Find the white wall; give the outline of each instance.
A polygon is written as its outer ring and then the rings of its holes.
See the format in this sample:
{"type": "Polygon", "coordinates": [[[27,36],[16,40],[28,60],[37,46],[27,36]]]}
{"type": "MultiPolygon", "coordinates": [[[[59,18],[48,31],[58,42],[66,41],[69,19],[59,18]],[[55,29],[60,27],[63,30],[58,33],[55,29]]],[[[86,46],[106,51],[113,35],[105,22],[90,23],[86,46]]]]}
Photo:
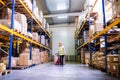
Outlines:
{"type": "Polygon", "coordinates": [[[59,26],[51,28],[53,27],[51,26],[50,26],[50,30],[52,31],[52,54],[54,54],[58,52],[58,42],[61,41],[62,41],[66,50],[66,55],[75,55],[75,44],[74,41],[75,43],[74,39],[74,35],[75,27],[59,27],[61,26],[57,27],[59,26]]]}

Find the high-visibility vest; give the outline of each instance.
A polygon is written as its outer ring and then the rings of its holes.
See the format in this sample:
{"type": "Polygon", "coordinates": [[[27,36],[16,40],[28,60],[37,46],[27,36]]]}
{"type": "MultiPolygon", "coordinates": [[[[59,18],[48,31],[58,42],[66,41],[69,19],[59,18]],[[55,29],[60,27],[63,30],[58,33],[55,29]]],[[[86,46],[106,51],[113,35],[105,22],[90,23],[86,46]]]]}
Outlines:
{"type": "Polygon", "coordinates": [[[64,55],[64,48],[62,47],[58,47],[58,51],[59,55],[64,55]]]}

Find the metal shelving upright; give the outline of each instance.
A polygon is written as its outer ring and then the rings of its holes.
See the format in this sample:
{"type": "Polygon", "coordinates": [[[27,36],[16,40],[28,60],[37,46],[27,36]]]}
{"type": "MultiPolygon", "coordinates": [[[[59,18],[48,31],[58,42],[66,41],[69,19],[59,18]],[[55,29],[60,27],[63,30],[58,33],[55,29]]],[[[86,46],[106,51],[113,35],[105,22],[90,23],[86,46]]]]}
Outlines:
{"type": "MultiPolygon", "coordinates": [[[[32,60],[32,45],[33,47],[32,43],[33,44],[40,46],[40,48],[43,48],[47,50],[51,50],[50,49],[49,47],[46,47],[46,45],[42,45],[40,40],[40,42],[40,43],[31,39],[31,38],[26,37],[26,36],[21,34],[21,33],[16,32],[13,30],[14,26],[14,19],[15,5],[16,1],[14,0],[12,0],[11,4],[12,2],[12,14],[11,21],[11,25],[10,29],[5,26],[0,24],[0,29],[1,29],[9,33],[10,33],[10,39],[9,54],[9,58],[8,69],[9,69],[13,68],[11,67],[12,53],[13,41],[16,41],[12,39],[14,38],[13,37],[14,35],[18,37],[28,41],[29,43],[30,41],[30,60],[32,60]]],[[[20,1],[19,2],[23,8],[22,9],[26,10],[26,14],[30,16],[31,17],[30,24],[30,33],[32,33],[33,21],[34,21],[39,25],[40,29],[40,39],[41,39],[42,32],[46,33],[44,34],[47,35],[49,39],[50,37],[51,39],[51,35],[43,28],[42,23],[39,22],[33,14],[32,14],[34,10],[34,5],[33,7],[34,1],[35,0],[32,0],[32,12],[31,12],[24,2],[22,1],[24,0],[19,0],[16,2],[20,1]]],[[[0,0],[0,3],[5,6],[6,6],[6,3],[4,1],[0,0]]],[[[41,49],[40,50],[41,52],[41,49]]]]}
{"type": "MultiPolygon", "coordinates": [[[[115,41],[116,41],[117,38],[120,38],[120,34],[117,34],[119,35],[112,37],[114,38],[109,39],[109,42],[107,36],[107,32],[112,28],[120,23],[120,18],[118,18],[114,21],[108,25],[107,26],[106,20],[105,9],[105,5],[104,0],[102,0],[102,1],[101,5],[102,4],[101,8],[102,6],[103,20],[104,26],[103,24],[104,28],[104,29],[96,34],[92,37],[86,42],[85,42],[79,46],[78,45],[77,50],[79,50],[89,44],[89,51],[91,55],[91,56],[90,58],[92,58],[92,56],[91,52],[92,54],[92,48],[95,53],[97,51],[97,47],[95,47],[105,41],[105,61],[106,71],[107,69],[107,61],[108,47],[108,43],[115,41]],[[99,42],[97,42],[97,39],[102,36],[103,36],[104,36],[104,40],[99,42]],[[91,45],[91,41],[93,41],[94,46],[91,45]]],[[[82,32],[82,31],[84,28],[85,23],[83,24],[82,24],[79,30],[77,35],[74,36],[76,36],[80,35],[82,32]]],[[[97,3],[98,0],[96,0],[94,5],[93,8],[94,8],[96,3],[97,3]]],[[[88,12],[87,17],[91,12],[90,10],[89,13],[88,12]]],[[[89,26],[90,24],[90,18],[89,20],[89,26]]],[[[88,7],[89,9],[89,4],[88,7]]],[[[108,9],[110,9],[109,7],[108,9]]],[[[91,10],[93,10],[92,8],[91,10]]],[[[82,34],[81,36],[83,36],[82,34]]]]}

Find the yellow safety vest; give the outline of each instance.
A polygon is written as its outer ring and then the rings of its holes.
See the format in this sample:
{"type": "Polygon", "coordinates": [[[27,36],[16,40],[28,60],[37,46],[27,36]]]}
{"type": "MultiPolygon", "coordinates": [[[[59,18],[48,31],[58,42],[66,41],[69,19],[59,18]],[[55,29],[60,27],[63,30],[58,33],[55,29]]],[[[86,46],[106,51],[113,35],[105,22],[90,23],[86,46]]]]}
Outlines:
{"type": "Polygon", "coordinates": [[[63,47],[58,47],[58,51],[59,55],[64,55],[64,51],[63,47]]]}

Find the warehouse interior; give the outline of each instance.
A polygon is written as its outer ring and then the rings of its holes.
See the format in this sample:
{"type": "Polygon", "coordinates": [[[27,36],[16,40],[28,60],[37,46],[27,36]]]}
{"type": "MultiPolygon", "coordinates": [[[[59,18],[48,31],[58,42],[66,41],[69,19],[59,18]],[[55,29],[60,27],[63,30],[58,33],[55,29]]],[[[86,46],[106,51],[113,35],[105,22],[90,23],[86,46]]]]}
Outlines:
{"type": "Polygon", "coordinates": [[[120,9],[119,11],[120,5],[120,0],[0,0],[0,80],[69,80],[67,79],[74,80],[120,80],[120,45],[119,47],[120,41],[120,9]]]}

